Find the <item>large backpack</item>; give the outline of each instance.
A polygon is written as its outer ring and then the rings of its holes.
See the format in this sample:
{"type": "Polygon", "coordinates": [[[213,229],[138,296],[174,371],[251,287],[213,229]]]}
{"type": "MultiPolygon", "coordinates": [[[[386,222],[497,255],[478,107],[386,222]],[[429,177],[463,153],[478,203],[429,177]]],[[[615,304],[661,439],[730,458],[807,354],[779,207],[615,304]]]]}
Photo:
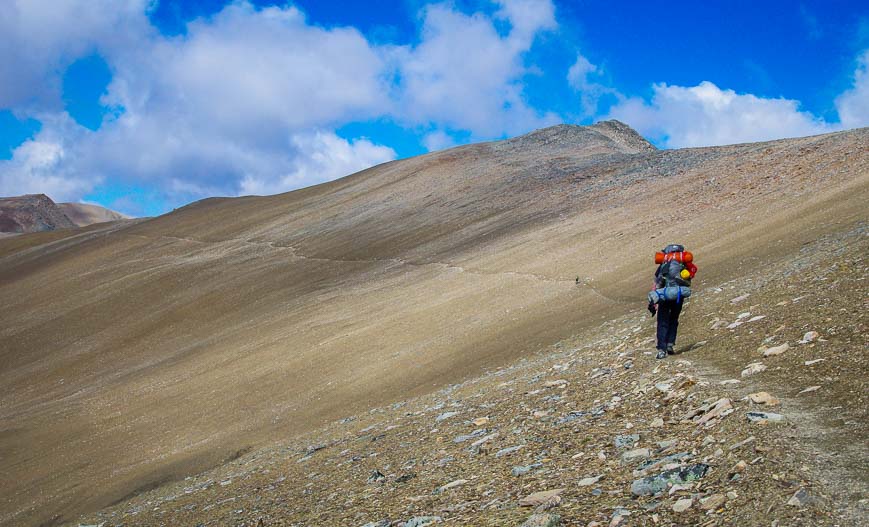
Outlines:
{"type": "Polygon", "coordinates": [[[671,260],[661,264],[661,276],[664,283],[664,287],[671,287],[675,286],[690,287],[691,283],[691,278],[685,279],[681,277],[681,272],[687,268],[682,262],[671,260]]]}

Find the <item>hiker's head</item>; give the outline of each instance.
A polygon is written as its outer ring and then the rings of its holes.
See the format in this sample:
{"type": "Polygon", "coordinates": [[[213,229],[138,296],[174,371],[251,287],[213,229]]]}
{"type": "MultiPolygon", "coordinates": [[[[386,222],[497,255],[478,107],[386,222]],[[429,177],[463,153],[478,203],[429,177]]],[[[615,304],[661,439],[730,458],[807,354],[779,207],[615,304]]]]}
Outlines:
{"type": "Polygon", "coordinates": [[[661,251],[665,254],[680,252],[684,252],[684,246],[677,244],[669,244],[661,251]]]}

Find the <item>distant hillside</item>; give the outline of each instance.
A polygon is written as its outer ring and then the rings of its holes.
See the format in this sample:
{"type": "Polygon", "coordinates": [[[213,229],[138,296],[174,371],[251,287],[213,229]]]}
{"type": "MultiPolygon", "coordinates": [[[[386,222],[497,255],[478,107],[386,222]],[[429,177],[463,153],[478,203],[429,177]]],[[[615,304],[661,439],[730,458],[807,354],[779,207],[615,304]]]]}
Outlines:
{"type": "Polygon", "coordinates": [[[121,213],[97,205],[78,203],[61,203],[58,206],[73,223],[80,227],[89,225],[99,223],[129,219],[130,217],[121,213]]]}
{"type": "Polygon", "coordinates": [[[126,215],[95,205],[76,203],[56,203],[50,198],[44,194],[34,194],[15,197],[0,197],[0,233],[17,234],[51,231],[85,226],[97,223],[129,219],[126,215]]]}
{"type": "Polygon", "coordinates": [[[67,228],[72,228],[76,226],[58,206],[54,201],[44,194],[36,194],[16,197],[0,198],[0,232],[13,233],[28,233],[48,231],[67,228]]]}

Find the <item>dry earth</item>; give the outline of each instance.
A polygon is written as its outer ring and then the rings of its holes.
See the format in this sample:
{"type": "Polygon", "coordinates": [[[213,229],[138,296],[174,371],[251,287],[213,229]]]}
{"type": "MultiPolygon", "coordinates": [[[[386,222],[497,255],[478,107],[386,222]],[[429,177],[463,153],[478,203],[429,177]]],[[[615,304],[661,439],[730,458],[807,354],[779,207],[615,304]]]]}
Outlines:
{"type": "Polygon", "coordinates": [[[846,525],[860,517],[865,491],[865,234],[869,129],[777,142],[659,152],[618,122],[589,127],[555,127],[503,142],[474,145],[386,164],[331,183],[278,196],[206,200],[152,220],[100,226],[62,236],[27,235],[0,241],[0,467],[0,521],[9,524],[59,524],[118,502],[101,514],[115,524],[317,525],[436,515],[457,525],[518,523],[529,514],[515,499],[531,491],[564,487],[559,512],[566,523],[609,522],[614,511],[629,510],[614,521],[640,525],[654,521],[691,523],[701,515],[699,500],[685,513],[672,513],[669,497],[631,499],[630,484],[641,458],[684,452],[711,467],[707,476],[676,496],[722,494],[723,512],[708,519],[768,525],[771,520],[846,525]],[[641,316],[654,251],[673,239],[689,245],[699,257],[698,293],[685,315],[684,343],[708,342],[681,359],[656,363],[646,355],[651,324],[641,316]],[[749,425],[742,393],[754,382],[782,400],[785,425],[749,425]],[[757,346],[789,341],[793,349],[766,360],[769,369],[737,385],[717,384],[759,357],[757,346]],[[735,411],[708,429],[682,417],[712,398],[729,398],[735,411]],[[639,457],[623,465],[613,442],[615,435],[639,432],[639,457]],[[714,316],[733,323],[743,310],[728,301],[747,292],[751,323],[711,330],[714,316]],[[782,505],[801,486],[811,497],[803,507],[782,505]],[[513,477],[510,468],[549,459],[526,476],[513,477]],[[748,464],[738,482],[730,481],[728,469],[740,459],[748,464]],[[321,443],[329,446],[299,464],[300,450],[321,443]],[[796,345],[806,327],[820,332],[821,340],[796,345]],[[809,367],[800,362],[809,349],[828,359],[809,367]],[[692,378],[696,384],[660,391],[655,385],[692,378]],[[753,434],[752,454],[728,446],[753,434]],[[573,411],[590,412],[561,427],[556,422],[573,411]],[[599,484],[579,487],[579,479],[605,473],[599,484]],[[453,437],[478,429],[481,436],[457,444],[453,437]],[[433,495],[439,486],[463,479],[467,482],[433,495]],[[494,434],[473,454],[467,445],[494,434]],[[521,450],[497,457],[498,449],[521,445],[521,450]],[[809,383],[823,388],[796,396],[809,383]],[[436,424],[437,414],[461,412],[436,424]],[[666,425],[650,428],[656,414],[666,425]],[[481,426],[465,422],[489,416],[481,426]]]}

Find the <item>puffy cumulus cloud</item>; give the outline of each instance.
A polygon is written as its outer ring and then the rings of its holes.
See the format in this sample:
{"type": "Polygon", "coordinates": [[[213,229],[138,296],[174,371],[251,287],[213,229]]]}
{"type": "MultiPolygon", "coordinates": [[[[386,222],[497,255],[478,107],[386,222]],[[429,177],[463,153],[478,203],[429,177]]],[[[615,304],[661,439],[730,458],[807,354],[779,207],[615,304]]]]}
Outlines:
{"type": "Polygon", "coordinates": [[[847,128],[852,128],[869,126],[869,50],[865,50],[858,59],[858,64],[854,77],[852,88],[846,91],[836,99],[836,106],[842,125],[847,128]]]}
{"type": "Polygon", "coordinates": [[[426,134],[423,138],[422,143],[429,152],[445,149],[455,145],[455,140],[448,134],[444,131],[440,130],[436,130],[426,134]]]}
{"type": "Polygon", "coordinates": [[[77,200],[99,183],[100,177],[84,176],[78,175],[72,167],[76,164],[77,153],[70,145],[80,140],[90,131],[77,125],[65,113],[43,115],[43,128],[35,137],[26,141],[14,149],[11,159],[0,161],[0,194],[10,196],[25,194],[48,193],[56,200],[65,201],[77,200]]]}
{"type": "Polygon", "coordinates": [[[213,195],[280,191],[322,182],[395,157],[392,149],[375,147],[366,141],[349,143],[332,134],[316,133],[317,140],[303,141],[306,133],[350,120],[380,114],[388,109],[383,60],[356,29],[325,29],[308,25],[302,13],[292,6],[257,9],[245,2],[230,5],[210,19],[191,22],[185,37],[173,39],[154,38],[148,47],[118,50],[109,58],[116,71],[103,102],[124,109],[118,118],[108,122],[81,148],[86,153],[83,168],[117,178],[146,180],[160,184],[167,192],[191,198],[213,195]],[[331,154],[324,149],[336,148],[331,154]]]}
{"type": "MultiPolygon", "coordinates": [[[[642,134],[664,147],[687,147],[732,144],[820,134],[845,129],[869,126],[869,49],[859,55],[851,87],[836,98],[835,103],[839,118],[837,122],[827,121],[801,109],[799,101],[782,98],[767,98],[749,94],[739,94],[732,90],[720,88],[711,82],[705,81],[693,87],[659,84],[653,85],[653,96],[648,102],[640,98],[620,98],[619,103],[612,107],[607,117],[621,120],[634,127],[642,134]]],[[[593,66],[578,61],[575,67],[577,76],[594,71],[593,66]]]]}
{"type": "Polygon", "coordinates": [[[600,99],[606,95],[610,95],[621,98],[617,90],[600,82],[601,70],[578,52],[576,61],[568,70],[567,79],[570,86],[579,93],[582,113],[588,117],[597,114],[600,99]]]}
{"type": "MultiPolygon", "coordinates": [[[[329,181],[396,158],[395,152],[390,148],[374,144],[366,139],[346,140],[328,132],[313,132],[299,134],[290,138],[295,151],[305,152],[305,156],[300,156],[276,177],[261,178],[253,174],[246,175],[241,183],[241,194],[272,194],[303,186],[329,181]]],[[[273,160],[273,165],[280,166],[280,160],[273,160]]]]}
{"type": "MultiPolygon", "coordinates": [[[[48,5],[16,0],[0,17],[0,74],[9,79],[15,70],[18,81],[0,86],[0,107],[14,108],[19,115],[40,115],[44,132],[21,147],[12,160],[0,161],[1,192],[42,191],[66,200],[76,200],[102,181],[154,190],[170,204],[206,196],[278,192],[326,181],[396,157],[394,150],[365,140],[342,140],[332,130],[354,120],[386,117],[419,130],[454,130],[482,139],[520,132],[559,120],[554,115],[538,113],[523,101],[522,77],[528,73],[522,59],[540,33],[557,27],[552,0],[495,0],[492,15],[460,13],[451,3],[423,6],[420,43],[406,46],[374,46],[356,29],[311,26],[295,6],[257,8],[245,1],[232,2],[213,16],[191,22],[183,36],[164,37],[147,21],[148,0],[59,0],[48,5]],[[58,89],[62,72],[75,59],[97,51],[108,63],[113,77],[101,102],[114,109],[95,133],[77,126],[60,110],[58,89]],[[57,118],[42,118],[51,111],[57,118]]],[[[422,140],[430,148],[447,146],[451,141],[447,134],[434,132],[422,140]]]]}
{"type": "Polygon", "coordinates": [[[730,144],[818,134],[835,130],[837,127],[821,120],[807,112],[799,111],[799,101],[777,98],[764,98],[749,94],[738,94],[732,90],[723,90],[711,82],[705,81],[694,87],[671,86],[664,84],[657,84],[653,86],[654,94],[649,103],[637,98],[625,99],[611,109],[609,117],[621,120],[637,129],[640,133],[668,147],[688,147],[730,144]]]}
{"type": "Polygon", "coordinates": [[[554,8],[549,0],[503,0],[494,18],[478,13],[470,15],[457,11],[447,4],[434,4],[424,8],[421,40],[417,46],[393,49],[391,56],[397,69],[398,83],[397,103],[394,112],[400,122],[415,124],[429,124],[471,132],[474,137],[495,137],[505,134],[513,134],[560,121],[554,114],[542,114],[528,105],[523,99],[521,78],[528,72],[523,63],[523,54],[529,50],[537,34],[555,27],[554,8]],[[500,35],[495,24],[499,20],[507,22],[511,28],[505,35],[500,35]]]}
{"type": "Polygon", "coordinates": [[[75,60],[92,52],[130,46],[150,30],[145,11],[149,0],[54,0],[48,3],[29,0],[5,0],[0,11],[0,80],[0,108],[11,108],[36,112],[50,110],[60,111],[60,81],[63,70],[75,60]]]}

